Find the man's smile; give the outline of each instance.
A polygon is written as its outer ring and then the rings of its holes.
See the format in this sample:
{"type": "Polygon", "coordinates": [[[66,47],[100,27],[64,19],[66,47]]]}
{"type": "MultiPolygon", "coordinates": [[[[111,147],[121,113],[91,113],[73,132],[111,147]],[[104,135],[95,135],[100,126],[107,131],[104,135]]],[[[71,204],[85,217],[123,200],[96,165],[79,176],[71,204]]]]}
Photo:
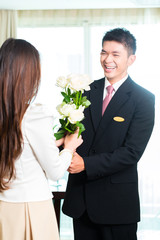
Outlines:
{"type": "Polygon", "coordinates": [[[104,68],[106,72],[110,72],[115,69],[116,69],[116,66],[110,66],[104,65],[104,68]]]}

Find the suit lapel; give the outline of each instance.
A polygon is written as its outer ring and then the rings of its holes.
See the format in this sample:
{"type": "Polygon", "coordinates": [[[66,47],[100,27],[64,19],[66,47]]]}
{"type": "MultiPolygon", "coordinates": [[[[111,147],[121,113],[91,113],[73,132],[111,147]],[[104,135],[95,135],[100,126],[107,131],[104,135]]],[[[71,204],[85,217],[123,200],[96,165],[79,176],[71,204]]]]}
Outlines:
{"type": "Polygon", "coordinates": [[[92,89],[92,91],[90,91],[90,95],[91,107],[90,105],[91,115],[92,120],[95,130],[96,130],[102,117],[102,108],[103,94],[104,84],[105,78],[99,80],[94,82],[92,89]]]}
{"type": "MultiPolygon", "coordinates": [[[[100,137],[101,137],[105,130],[108,124],[116,114],[116,113],[121,107],[128,99],[130,95],[129,93],[132,91],[132,81],[129,76],[128,79],[122,84],[114,95],[106,109],[106,110],[104,114],[99,123],[99,124],[98,128],[96,132],[97,132],[95,139],[96,142],[100,137]]],[[[96,116],[96,113],[95,114],[96,116]]]]}

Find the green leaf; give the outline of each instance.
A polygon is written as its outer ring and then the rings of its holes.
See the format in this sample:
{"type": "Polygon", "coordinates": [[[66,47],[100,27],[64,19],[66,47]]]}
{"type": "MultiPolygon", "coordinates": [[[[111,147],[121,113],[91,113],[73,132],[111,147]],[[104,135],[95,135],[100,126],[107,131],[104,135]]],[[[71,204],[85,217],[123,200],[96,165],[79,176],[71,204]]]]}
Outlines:
{"type": "Polygon", "coordinates": [[[60,138],[64,137],[66,130],[64,129],[59,130],[56,134],[55,132],[54,135],[56,139],[57,140],[62,139],[60,138]]]}
{"type": "Polygon", "coordinates": [[[59,119],[60,125],[61,123],[62,128],[64,128],[65,124],[66,126],[67,120],[65,119],[59,119]]]}
{"type": "Polygon", "coordinates": [[[64,92],[61,92],[61,93],[63,97],[67,96],[68,95],[64,92]]]}
{"type": "Polygon", "coordinates": [[[74,133],[77,127],[76,124],[73,124],[69,122],[69,123],[64,126],[64,127],[68,132],[73,133],[74,133]]]}
{"type": "Polygon", "coordinates": [[[82,105],[86,107],[85,108],[89,107],[91,104],[92,103],[88,100],[87,100],[83,102],[82,101],[82,105]]]}
{"type": "Polygon", "coordinates": [[[79,122],[76,123],[77,127],[79,127],[79,131],[78,136],[79,137],[84,130],[85,132],[85,128],[83,124],[79,122]]]}
{"type": "Polygon", "coordinates": [[[64,101],[67,103],[71,102],[70,101],[70,96],[68,96],[65,92],[61,92],[62,96],[64,97],[64,101]]]}
{"type": "Polygon", "coordinates": [[[67,127],[65,127],[66,130],[71,133],[73,133],[75,132],[67,127]]]}
{"type": "Polygon", "coordinates": [[[71,91],[68,87],[67,91],[69,96],[71,97],[71,91]]]}
{"type": "Polygon", "coordinates": [[[82,102],[86,101],[87,99],[87,97],[85,96],[82,97],[82,102]]]}
{"type": "Polygon", "coordinates": [[[54,131],[55,129],[58,125],[57,123],[53,128],[54,131]]]}
{"type": "Polygon", "coordinates": [[[75,124],[70,124],[69,127],[74,133],[77,128],[77,125],[75,124]]]}
{"type": "Polygon", "coordinates": [[[76,98],[76,93],[75,92],[71,94],[71,98],[76,98]]]}
{"type": "Polygon", "coordinates": [[[77,105],[77,91],[75,92],[73,92],[70,97],[72,98],[70,99],[72,99],[74,104],[77,105]]]}

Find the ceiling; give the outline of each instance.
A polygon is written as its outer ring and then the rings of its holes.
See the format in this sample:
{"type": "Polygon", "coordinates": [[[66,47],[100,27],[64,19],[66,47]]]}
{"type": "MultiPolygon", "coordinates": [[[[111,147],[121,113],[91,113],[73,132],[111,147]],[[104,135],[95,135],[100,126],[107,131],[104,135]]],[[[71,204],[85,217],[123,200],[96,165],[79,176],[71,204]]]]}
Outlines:
{"type": "Polygon", "coordinates": [[[88,9],[119,8],[156,8],[160,7],[160,0],[0,0],[0,9],[9,9],[20,10],[49,9],[88,9]]]}

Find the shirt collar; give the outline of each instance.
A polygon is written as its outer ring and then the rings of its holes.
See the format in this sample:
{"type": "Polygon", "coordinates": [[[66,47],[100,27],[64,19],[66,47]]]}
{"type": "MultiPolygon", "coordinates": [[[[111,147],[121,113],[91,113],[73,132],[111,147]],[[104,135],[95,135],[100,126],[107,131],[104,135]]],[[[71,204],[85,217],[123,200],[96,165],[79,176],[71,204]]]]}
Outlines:
{"type": "MultiPolygon", "coordinates": [[[[118,89],[128,77],[128,73],[126,76],[117,82],[113,84],[114,89],[115,93],[118,89]]],[[[107,78],[105,78],[105,90],[107,86],[108,87],[110,85],[111,85],[109,81],[108,82],[107,78]]]]}

